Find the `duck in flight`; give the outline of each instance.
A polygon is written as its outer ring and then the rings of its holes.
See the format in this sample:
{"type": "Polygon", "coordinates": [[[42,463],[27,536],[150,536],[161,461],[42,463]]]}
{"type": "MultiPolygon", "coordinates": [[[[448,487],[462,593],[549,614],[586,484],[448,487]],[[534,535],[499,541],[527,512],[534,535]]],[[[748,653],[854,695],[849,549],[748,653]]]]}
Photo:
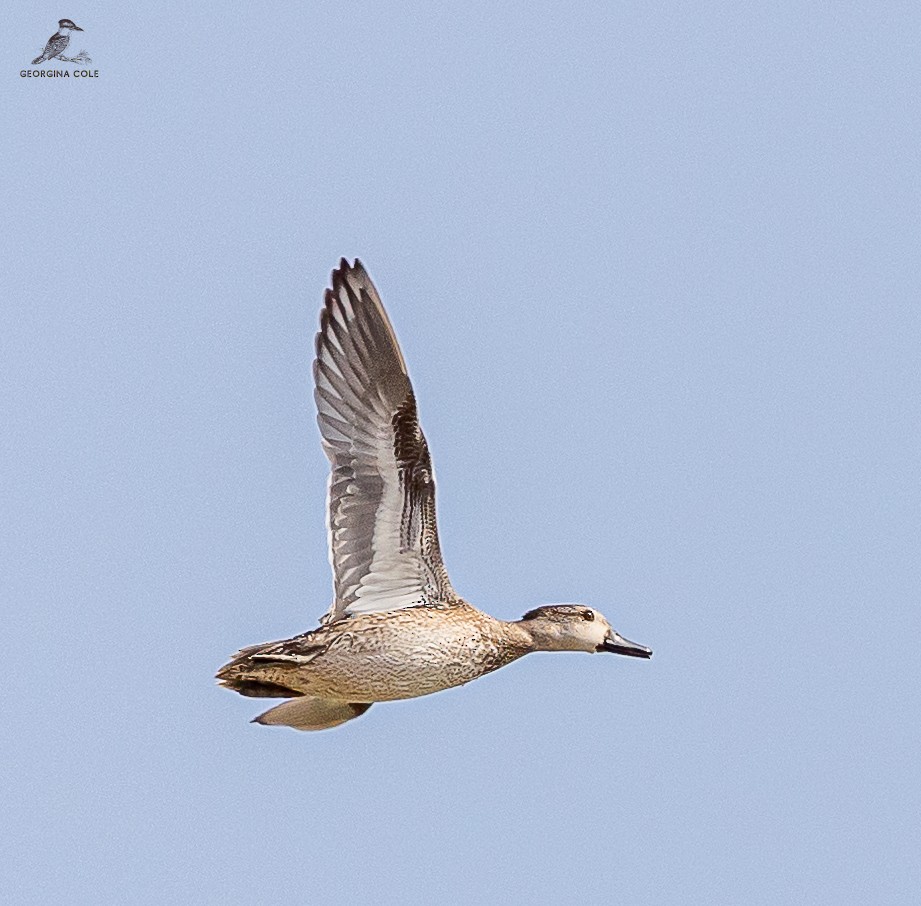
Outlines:
{"type": "Polygon", "coordinates": [[[363,714],[373,703],[418,697],[467,683],[535,651],[608,652],[642,658],[651,658],[652,650],[621,637],[598,611],[584,605],[564,604],[537,606],[517,621],[497,620],[463,600],[452,587],[440,551],[436,522],[434,472],[403,355],[376,289],[358,259],[352,266],[343,258],[325,294],[313,367],[314,393],[323,448],[331,464],[328,499],[328,536],[335,600],[317,628],[296,637],[241,649],[216,675],[220,684],[245,696],[287,699],[256,718],[254,722],[312,731],[334,727],[363,714]]]}

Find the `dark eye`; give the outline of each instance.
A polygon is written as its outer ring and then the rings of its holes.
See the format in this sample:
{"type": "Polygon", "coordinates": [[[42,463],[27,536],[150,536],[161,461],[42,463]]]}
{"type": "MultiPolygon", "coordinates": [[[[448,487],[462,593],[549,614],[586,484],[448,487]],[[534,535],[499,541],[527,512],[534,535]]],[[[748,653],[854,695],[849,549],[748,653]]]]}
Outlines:
{"type": "Polygon", "coordinates": [[[582,617],[587,621],[594,621],[594,611],[587,609],[582,612],[582,617]]]}

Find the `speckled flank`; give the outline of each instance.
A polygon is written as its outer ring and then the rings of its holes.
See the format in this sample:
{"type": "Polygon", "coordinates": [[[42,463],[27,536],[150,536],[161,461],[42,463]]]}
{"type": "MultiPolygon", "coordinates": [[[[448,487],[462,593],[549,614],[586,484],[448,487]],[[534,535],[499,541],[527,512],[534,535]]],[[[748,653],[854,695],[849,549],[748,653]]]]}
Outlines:
{"type": "Polygon", "coordinates": [[[301,694],[348,702],[374,702],[413,698],[461,685],[514,661],[535,648],[532,638],[519,624],[499,621],[463,603],[442,608],[425,606],[390,612],[361,615],[332,624],[292,639],[247,652],[223,668],[217,677],[231,687],[241,682],[269,683],[301,694]]]}

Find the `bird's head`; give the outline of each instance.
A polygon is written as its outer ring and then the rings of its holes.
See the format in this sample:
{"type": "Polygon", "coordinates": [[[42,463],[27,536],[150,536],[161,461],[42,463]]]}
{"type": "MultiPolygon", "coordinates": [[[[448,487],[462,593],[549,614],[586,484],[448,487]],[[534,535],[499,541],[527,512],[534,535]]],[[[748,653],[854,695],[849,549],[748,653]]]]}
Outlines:
{"type": "Polygon", "coordinates": [[[651,649],[628,640],[615,631],[601,613],[587,606],[578,604],[555,604],[541,606],[527,612],[519,623],[532,637],[539,648],[545,650],[567,650],[593,652],[608,652],[649,659],[652,655],[651,649]]]}
{"type": "Polygon", "coordinates": [[[76,25],[72,20],[68,19],[60,19],[59,22],[59,30],[64,31],[64,30],[83,31],[83,29],[76,25]]]}

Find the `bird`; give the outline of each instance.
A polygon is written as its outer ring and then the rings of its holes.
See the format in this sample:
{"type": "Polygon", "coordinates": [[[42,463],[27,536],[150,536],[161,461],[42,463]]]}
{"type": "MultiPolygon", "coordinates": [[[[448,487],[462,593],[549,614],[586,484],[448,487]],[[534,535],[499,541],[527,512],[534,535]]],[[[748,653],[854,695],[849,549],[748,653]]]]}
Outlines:
{"type": "Polygon", "coordinates": [[[58,31],[50,37],[41,55],[32,61],[32,65],[36,65],[51,59],[59,57],[68,47],[70,40],[70,32],[75,31],[84,31],[70,19],[60,19],[59,24],[58,31]]]}
{"type": "Polygon", "coordinates": [[[325,293],[313,364],[314,396],[323,449],[330,462],[327,507],[327,536],[333,576],[333,601],[317,628],[292,638],[243,648],[217,672],[218,684],[247,697],[287,699],[253,719],[256,724],[286,726],[305,731],[332,728],[364,714],[373,703],[415,698],[467,683],[535,651],[609,652],[640,658],[651,658],[652,651],[619,635],[597,609],[581,604],[547,604],[535,607],[513,622],[494,618],[460,597],[452,586],[440,550],[435,511],[435,478],[429,449],[418,418],[416,401],[403,354],[374,284],[358,258],[351,265],[343,257],[325,293]]]}

